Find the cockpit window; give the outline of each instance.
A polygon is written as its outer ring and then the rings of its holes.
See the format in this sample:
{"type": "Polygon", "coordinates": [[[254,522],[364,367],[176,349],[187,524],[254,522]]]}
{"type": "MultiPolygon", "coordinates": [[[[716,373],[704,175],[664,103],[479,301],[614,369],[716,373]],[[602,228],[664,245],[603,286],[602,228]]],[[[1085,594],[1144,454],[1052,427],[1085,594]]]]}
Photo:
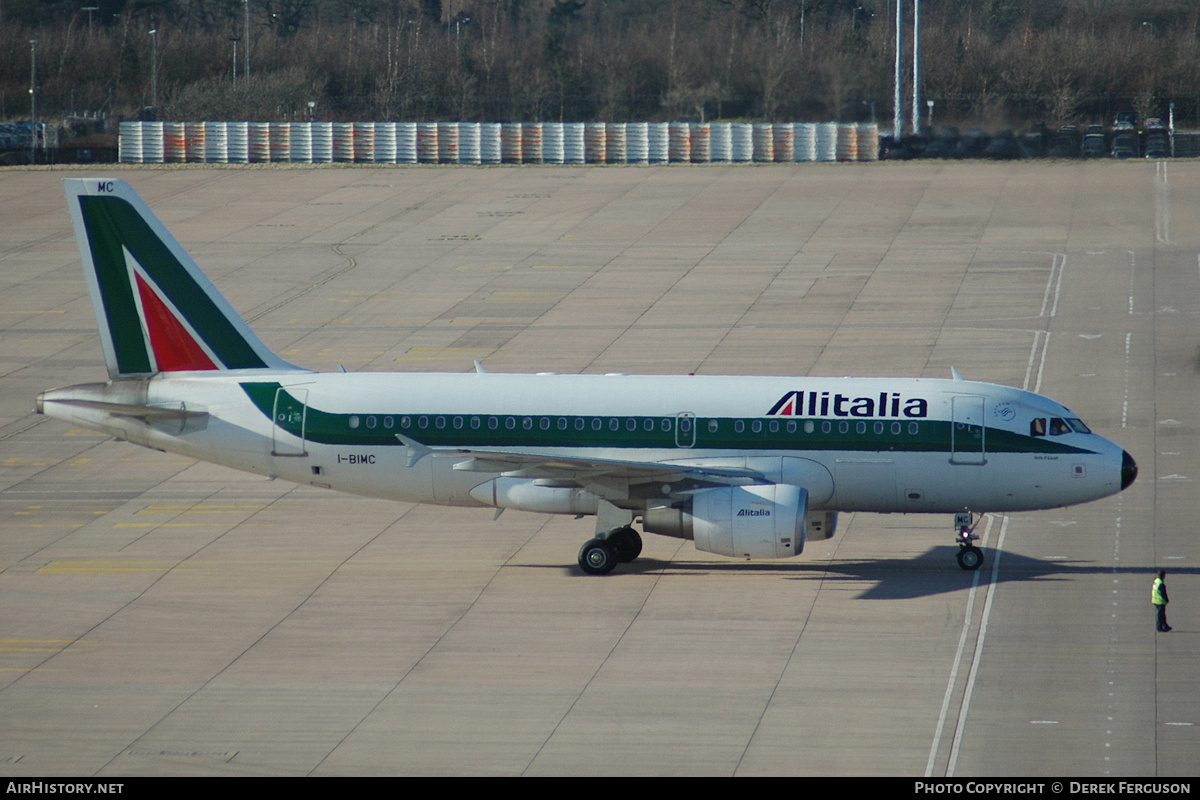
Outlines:
{"type": "Polygon", "coordinates": [[[1036,418],[1031,421],[1030,436],[1044,436],[1048,433],[1055,436],[1071,433],[1091,434],[1090,430],[1083,421],[1077,418],[1036,418]]]}

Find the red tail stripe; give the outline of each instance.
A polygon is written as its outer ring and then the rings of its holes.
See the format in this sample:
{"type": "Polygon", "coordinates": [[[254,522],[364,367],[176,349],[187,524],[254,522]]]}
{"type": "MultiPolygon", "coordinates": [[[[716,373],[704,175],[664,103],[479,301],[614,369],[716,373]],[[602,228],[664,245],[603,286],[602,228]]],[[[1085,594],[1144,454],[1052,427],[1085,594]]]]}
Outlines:
{"type": "Polygon", "coordinates": [[[214,370],[219,368],[187,330],[147,284],[141,275],[136,275],[137,283],[150,341],[159,371],[214,370]]]}

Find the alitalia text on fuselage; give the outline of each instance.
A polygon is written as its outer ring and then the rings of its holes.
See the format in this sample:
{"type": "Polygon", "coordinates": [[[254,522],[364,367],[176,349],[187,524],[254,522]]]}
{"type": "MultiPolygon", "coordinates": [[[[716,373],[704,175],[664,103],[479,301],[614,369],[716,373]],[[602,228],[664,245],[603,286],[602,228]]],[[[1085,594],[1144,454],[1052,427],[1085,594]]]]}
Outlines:
{"type": "Polygon", "coordinates": [[[929,401],[920,397],[903,397],[900,393],[883,391],[877,395],[856,397],[826,390],[810,390],[792,390],[778,400],[767,413],[768,416],[849,417],[868,418],[926,418],[929,412],[929,401]]]}

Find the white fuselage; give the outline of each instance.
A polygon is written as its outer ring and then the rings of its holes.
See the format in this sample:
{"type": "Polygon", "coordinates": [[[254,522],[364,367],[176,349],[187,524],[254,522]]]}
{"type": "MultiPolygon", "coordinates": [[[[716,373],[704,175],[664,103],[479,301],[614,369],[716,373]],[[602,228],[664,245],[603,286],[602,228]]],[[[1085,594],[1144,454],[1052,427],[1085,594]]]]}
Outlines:
{"type": "MultiPolygon", "coordinates": [[[[770,483],[796,484],[807,490],[809,509],[887,512],[1017,511],[1050,508],[1093,500],[1122,490],[1122,449],[1097,434],[1057,424],[1074,417],[1067,409],[1043,396],[998,385],[959,380],[670,376],[326,373],[246,371],[183,373],[52,390],[38,398],[44,413],[136,443],[251,472],[367,496],[458,506],[494,506],[562,513],[596,513],[596,492],[581,490],[577,475],[559,482],[526,476],[511,464],[491,465],[480,454],[517,454],[584,462],[643,463],[747,471],[770,483]],[[163,417],[125,412],[126,406],[164,410],[163,417]],[[430,451],[414,458],[418,444],[430,451]]],[[[687,488],[664,486],[661,498],[653,478],[639,483],[636,474],[622,477],[612,493],[629,498],[621,505],[637,510],[687,488]]]]}

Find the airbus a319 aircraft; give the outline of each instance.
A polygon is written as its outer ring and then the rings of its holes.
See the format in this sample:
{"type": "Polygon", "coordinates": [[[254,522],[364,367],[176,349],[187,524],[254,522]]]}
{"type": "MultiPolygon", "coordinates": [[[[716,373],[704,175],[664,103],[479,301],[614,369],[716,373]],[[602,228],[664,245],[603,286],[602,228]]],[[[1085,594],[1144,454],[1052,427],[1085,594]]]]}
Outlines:
{"type": "Polygon", "coordinates": [[[459,374],[319,373],[286,363],[260,341],[134,191],[121,180],[96,178],[63,181],[110,380],[46,391],[37,397],[37,412],[141,445],[297,483],[410,502],[596,517],[595,535],[579,550],[578,565],[589,574],[603,574],[641,554],[637,520],[644,532],[691,539],[699,550],[736,558],[775,559],[800,555],[807,540],[833,537],[839,511],[956,514],[957,563],[977,570],[984,560],[971,532],[972,514],[1047,509],[1095,500],[1127,488],[1138,474],[1134,460],[1116,444],[1094,433],[1064,406],[1038,394],[999,385],[952,379],[493,374],[482,369],[459,374]]]}

